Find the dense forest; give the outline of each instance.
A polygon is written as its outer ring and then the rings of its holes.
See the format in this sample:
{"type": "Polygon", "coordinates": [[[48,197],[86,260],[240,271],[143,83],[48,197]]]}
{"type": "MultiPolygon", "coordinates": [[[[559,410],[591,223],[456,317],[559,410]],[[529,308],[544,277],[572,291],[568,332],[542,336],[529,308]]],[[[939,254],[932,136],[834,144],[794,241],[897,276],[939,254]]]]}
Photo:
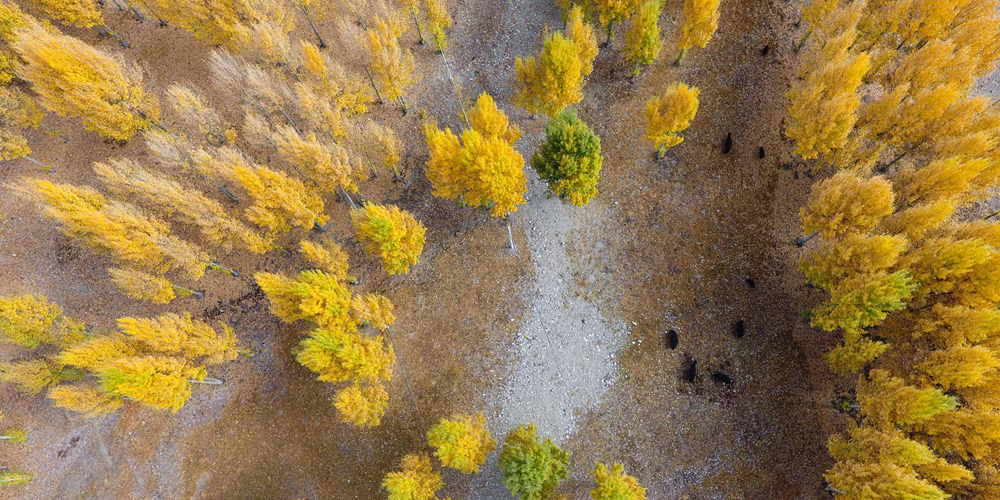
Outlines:
{"type": "Polygon", "coordinates": [[[0,478],[0,495],[11,498],[483,498],[628,500],[683,498],[1000,499],[1000,391],[1000,273],[1000,118],[992,80],[1000,60],[1000,2],[993,0],[511,0],[0,0],[0,478]]]}

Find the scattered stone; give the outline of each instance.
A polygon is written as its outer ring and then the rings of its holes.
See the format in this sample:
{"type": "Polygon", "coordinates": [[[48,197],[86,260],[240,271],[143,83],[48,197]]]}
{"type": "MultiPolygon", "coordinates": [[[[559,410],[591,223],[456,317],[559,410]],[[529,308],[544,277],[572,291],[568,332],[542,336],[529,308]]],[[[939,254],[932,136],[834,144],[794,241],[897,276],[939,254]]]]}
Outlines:
{"type": "Polygon", "coordinates": [[[735,325],[735,334],[738,339],[744,337],[746,332],[744,320],[738,320],[735,325]]]}
{"type": "Polygon", "coordinates": [[[732,379],[727,374],[720,372],[715,372],[711,375],[713,379],[716,383],[724,385],[728,385],[732,383],[732,379]]]}
{"type": "Polygon", "coordinates": [[[727,154],[731,152],[733,146],[733,142],[731,133],[727,133],[727,136],[725,140],[724,145],[723,154],[727,154]]]}
{"type": "Polygon", "coordinates": [[[746,278],[745,281],[746,285],[751,289],[755,289],[756,285],[755,281],[751,278],[746,278]]]}
{"type": "Polygon", "coordinates": [[[765,150],[763,146],[759,147],[758,155],[760,159],[764,159],[766,155],[765,150]]]}
{"type": "Polygon", "coordinates": [[[697,366],[697,362],[698,361],[694,360],[689,367],[686,372],[686,379],[691,383],[695,382],[697,374],[696,368],[697,366]]]}

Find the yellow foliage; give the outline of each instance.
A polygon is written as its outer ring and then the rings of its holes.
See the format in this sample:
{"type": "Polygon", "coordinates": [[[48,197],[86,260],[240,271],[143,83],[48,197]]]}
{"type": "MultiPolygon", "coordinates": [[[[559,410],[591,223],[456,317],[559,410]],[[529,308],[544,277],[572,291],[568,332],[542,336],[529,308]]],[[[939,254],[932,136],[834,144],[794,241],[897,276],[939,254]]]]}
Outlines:
{"type": "Polygon", "coordinates": [[[614,463],[610,470],[604,463],[597,463],[592,474],[596,482],[596,487],[590,491],[590,495],[593,500],[645,500],[646,488],[640,487],[637,479],[624,473],[624,466],[620,463],[614,463]]]}
{"type": "Polygon", "coordinates": [[[580,52],[573,40],[558,32],[546,38],[542,51],[537,57],[517,58],[515,64],[517,90],[513,100],[515,104],[532,114],[540,113],[553,117],[565,107],[581,102],[583,96],[582,92],[584,72],[588,65],[581,60],[580,52]]]}
{"type": "Polygon", "coordinates": [[[834,11],[839,0],[812,0],[803,8],[800,20],[810,24],[818,24],[828,15],[834,11]]]}
{"type": "Polygon", "coordinates": [[[426,228],[410,214],[393,205],[388,206],[365,203],[363,207],[351,211],[351,219],[358,238],[368,252],[380,257],[387,274],[399,274],[408,273],[410,265],[415,265],[423,248],[426,228]]]}
{"type": "Polygon", "coordinates": [[[108,272],[112,282],[127,296],[136,300],[145,300],[157,304],[167,304],[176,297],[173,285],[169,280],[160,276],[152,275],[139,271],[115,268],[109,268],[108,272]]]}
{"type": "Polygon", "coordinates": [[[656,60],[663,45],[660,36],[660,29],[658,23],[662,8],[662,0],[646,0],[639,9],[637,14],[632,21],[632,25],[626,33],[625,37],[626,49],[626,58],[634,63],[633,76],[639,75],[641,65],[649,65],[656,60]]]}
{"type": "Polygon", "coordinates": [[[219,117],[215,110],[205,103],[203,97],[193,89],[182,85],[174,84],[166,89],[167,101],[170,106],[188,132],[207,139],[209,143],[218,146],[232,144],[235,131],[219,117]]]}
{"type": "Polygon", "coordinates": [[[141,342],[148,351],[165,354],[181,356],[190,360],[203,358],[203,364],[218,364],[238,358],[236,339],[231,328],[223,322],[221,336],[205,322],[194,320],[187,311],[181,315],[169,313],[153,318],[135,318],[127,317],[118,319],[118,326],[129,338],[141,342]]]}
{"type": "Polygon", "coordinates": [[[574,5],[567,13],[565,33],[568,38],[574,43],[578,51],[578,56],[582,66],[581,72],[585,76],[591,75],[593,68],[593,61],[596,57],[599,51],[596,36],[593,30],[585,19],[585,14],[580,5],[574,5]]]}
{"type": "Polygon", "coordinates": [[[857,396],[862,415],[874,425],[882,429],[891,429],[898,425],[920,424],[943,412],[948,412],[957,408],[958,402],[956,398],[944,394],[941,390],[933,388],[921,389],[908,384],[901,378],[892,376],[886,370],[874,369],[869,373],[870,381],[862,376],[858,383],[857,396]]]}
{"type": "Polygon", "coordinates": [[[902,234],[912,241],[916,241],[922,239],[926,233],[939,227],[953,215],[957,208],[957,200],[942,199],[931,203],[916,205],[893,214],[882,222],[882,227],[887,231],[894,234],[902,234]]]}
{"type": "Polygon", "coordinates": [[[434,124],[425,124],[424,131],[430,153],[426,168],[427,175],[432,184],[435,196],[450,199],[459,199],[470,205],[491,206],[491,214],[498,217],[516,211],[517,205],[525,203],[526,179],[524,172],[524,159],[512,144],[521,134],[514,126],[506,127],[506,117],[499,111],[490,95],[483,93],[470,114],[474,128],[463,131],[461,141],[449,129],[441,130],[434,124]]]}
{"type": "Polygon", "coordinates": [[[290,323],[300,320],[306,320],[336,331],[351,332],[356,331],[356,322],[350,317],[351,299],[351,291],[334,276],[319,270],[307,270],[299,273],[297,277],[291,278],[276,274],[259,272],[254,275],[255,280],[267,295],[271,304],[271,312],[283,320],[290,323]]]}
{"type": "Polygon", "coordinates": [[[41,359],[26,361],[0,364],[0,382],[13,384],[19,392],[27,394],[39,394],[46,386],[59,382],[61,367],[52,365],[49,361],[41,359]]]}
{"type": "Polygon", "coordinates": [[[0,128],[0,160],[6,161],[24,157],[29,155],[32,151],[27,142],[26,138],[18,132],[7,129],[0,128]]]}
{"type": "Polygon", "coordinates": [[[613,28],[615,23],[619,23],[628,18],[639,8],[644,0],[592,0],[598,15],[598,23],[606,27],[608,46],[613,40],[613,28]]]}
{"type": "Polygon", "coordinates": [[[107,335],[92,338],[64,350],[57,355],[55,359],[61,365],[68,365],[84,369],[93,372],[100,372],[106,370],[110,364],[117,360],[137,355],[138,351],[135,346],[130,344],[122,337],[118,335],[107,335]]]}
{"type": "Polygon", "coordinates": [[[58,20],[64,24],[80,28],[88,28],[105,24],[96,0],[29,0],[29,3],[39,9],[44,16],[58,20]]]}
{"type": "Polygon", "coordinates": [[[325,224],[330,218],[323,213],[324,206],[322,199],[314,190],[307,188],[305,184],[283,173],[245,161],[238,152],[229,148],[220,148],[215,157],[203,152],[198,152],[194,158],[196,165],[204,171],[214,172],[226,178],[239,182],[254,202],[244,210],[246,217],[252,222],[268,229],[271,234],[287,231],[294,225],[307,230],[318,224],[325,224]]]}
{"type": "Polygon", "coordinates": [[[277,126],[272,137],[276,143],[279,153],[305,176],[316,184],[320,190],[333,193],[338,186],[348,190],[356,191],[357,187],[351,178],[352,170],[351,159],[348,154],[347,150],[334,143],[323,143],[311,132],[303,136],[299,134],[290,126],[277,126]]]}
{"type": "Polygon", "coordinates": [[[333,276],[338,280],[343,281],[352,281],[355,279],[348,275],[348,256],[337,243],[331,240],[321,243],[314,243],[307,240],[300,240],[300,250],[309,262],[315,265],[321,270],[333,276]]]}
{"type": "Polygon", "coordinates": [[[109,55],[75,38],[50,32],[37,24],[31,24],[20,30],[13,47],[25,62],[18,70],[18,76],[30,82],[46,108],[61,115],[81,117],[87,129],[111,139],[126,140],[158,120],[159,110],[157,100],[144,92],[142,74],[134,64],[127,64],[120,58],[109,55]]]}
{"type": "Polygon", "coordinates": [[[0,127],[18,130],[37,128],[44,117],[44,113],[39,109],[32,98],[16,87],[0,87],[0,127]]]}
{"type": "Polygon", "coordinates": [[[176,182],[149,172],[128,158],[118,158],[106,163],[97,163],[93,165],[94,170],[110,190],[123,198],[134,197],[149,205],[155,206],[159,213],[166,216],[179,215],[184,221],[197,227],[208,242],[229,251],[235,246],[244,248],[254,253],[263,253],[273,246],[272,242],[258,234],[237,219],[230,217],[220,203],[203,195],[198,191],[186,188],[176,182]]]}
{"type": "Polygon", "coordinates": [[[99,374],[102,390],[114,396],[127,397],[157,409],[168,409],[176,412],[181,408],[190,396],[191,379],[201,381],[205,376],[205,368],[196,368],[188,366],[175,358],[159,356],[145,356],[118,359],[110,362],[99,374]]]}
{"type": "Polygon", "coordinates": [[[401,460],[400,471],[387,473],[383,479],[382,486],[388,493],[388,500],[435,500],[435,493],[444,485],[440,474],[432,470],[430,459],[426,453],[418,454],[408,454],[401,460]]]}
{"type": "Polygon", "coordinates": [[[373,427],[378,425],[388,403],[388,395],[381,384],[368,385],[362,388],[356,384],[344,388],[338,391],[334,399],[334,406],[339,411],[342,421],[352,424],[358,427],[373,427]]]}
{"type": "Polygon", "coordinates": [[[720,0],[685,0],[684,9],[684,22],[681,27],[681,33],[679,43],[679,49],[683,52],[695,46],[703,48],[707,45],[717,28],[718,22],[720,16],[719,11],[720,0]]]}
{"type": "MultiPolygon", "coordinates": [[[[926,500],[942,500],[948,497],[941,489],[918,473],[916,469],[924,470],[940,463],[926,446],[907,438],[899,431],[892,429],[878,430],[868,426],[859,426],[849,430],[849,440],[840,435],[835,435],[830,438],[828,446],[830,453],[838,462],[824,475],[831,486],[841,492],[837,497],[847,500],[858,500],[874,498],[896,498],[903,497],[926,500]]],[[[940,473],[942,468],[936,467],[940,473]]]]}
{"type": "Polygon", "coordinates": [[[958,389],[982,385],[991,379],[996,373],[996,368],[1000,366],[1000,362],[989,348],[979,346],[957,346],[946,349],[934,350],[917,359],[924,359],[914,367],[926,374],[934,385],[939,386],[947,390],[958,389]]]}
{"type": "Polygon", "coordinates": [[[800,263],[800,268],[811,284],[829,291],[841,280],[846,277],[873,273],[891,268],[897,263],[901,254],[908,246],[905,238],[899,236],[871,235],[856,233],[847,233],[839,238],[825,239],[816,250],[810,250],[800,263]]]}
{"type": "Polygon", "coordinates": [[[427,10],[428,24],[437,48],[442,53],[446,50],[447,44],[445,30],[452,26],[453,21],[448,11],[446,0],[425,0],[425,5],[427,10]]]}
{"type": "Polygon", "coordinates": [[[646,138],[654,143],[660,155],[665,154],[667,148],[680,144],[684,139],[676,135],[689,127],[697,112],[699,104],[698,97],[700,92],[697,87],[691,87],[682,83],[674,83],[669,85],[662,96],[651,97],[646,103],[647,133],[646,138]]]}
{"type": "Polygon", "coordinates": [[[455,414],[449,419],[443,419],[429,430],[427,434],[429,445],[435,449],[434,455],[441,461],[442,465],[453,468],[463,473],[468,474],[479,472],[480,466],[485,463],[487,455],[496,448],[497,444],[490,436],[489,430],[485,428],[486,420],[481,412],[473,415],[463,414],[455,414]]]}
{"type": "Polygon", "coordinates": [[[843,147],[858,118],[858,110],[861,100],[858,90],[871,65],[870,57],[867,53],[855,54],[850,50],[856,36],[856,25],[861,14],[859,2],[838,11],[834,15],[842,18],[840,23],[832,23],[835,27],[822,26],[820,31],[831,30],[802,54],[797,78],[788,94],[790,122],[784,134],[796,143],[795,154],[805,159],[811,159],[843,147]]]}
{"type": "Polygon", "coordinates": [[[415,66],[413,54],[408,50],[404,51],[398,42],[403,32],[403,27],[399,21],[392,18],[388,19],[376,18],[373,28],[367,29],[367,45],[370,69],[376,78],[378,85],[383,91],[387,99],[392,100],[400,98],[406,89],[420,80],[413,74],[415,66]]]}
{"type": "Polygon", "coordinates": [[[381,331],[385,331],[395,320],[392,303],[385,296],[378,294],[368,294],[364,295],[355,295],[352,299],[352,314],[358,323],[367,323],[381,331]]]}
{"type": "Polygon", "coordinates": [[[47,396],[54,406],[64,408],[71,411],[82,413],[88,418],[93,418],[112,413],[123,405],[123,399],[119,396],[108,394],[96,388],[79,385],[58,385],[49,389],[47,396]]]}
{"type": "Polygon", "coordinates": [[[84,325],[65,316],[61,308],[40,295],[19,295],[8,297],[0,297],[0,339],[23,348],[34,349],[43,344],[52,344],[62,347],[70,346],[81,341],[84,336],[84,325]]]}
{"type": "Polygon", "coordinates": [[[847,232],[866,232],[871,230],[893,211],[894,196],[891,184],[882,177],[865,178],[849,171],[840,171],[833,176],[814,185],[810,195],[808,205],[802,209],[800,214],[803,221],[803,230],[809,234],[818,232],[825,237],[831,237],[847,232]]]}
{"type": "Polygon", "coordinates": [[[901,261],[901,265],[909,270],[919,285],[913,296],[917,299],[923,299],[931,295],[949,294],[972,273],[996,257],[994,249],[980,240],[955,240],[951,238],[927,238],[909,252],[901,261]]]}
{"type": "Polygon", "coordinates": [[[318,328],[309,332],[309,337],[300,343],[300,349],[296,357],[298,362],[318,375],[317,380],[325,382],[336,383],[352,380],[358,381],[365,380],[373,383],[379,380],[390,380],[392,367],[396,359],[392,346],[384,342],[383,336],[364,337],[356,333],[340,330],[318,328]]]}
{"type": "Polygon", "coordinates": [[[171,268],[183,270],[193,279],[200,278],[209,262],[209,258],[197,247],[170,235],[168,226],[161,221],[147,216],[134,207],[121,203],[108,201],[93,189],[66,185],[55,185],[45,180],[38,180],[21,190],[45,204],[43,215],[61,223],[61,231],[68,236],[81,239],[86,245],[132,267],[158,273],[162,273],[171,268]]]}
{"type": "Polygon", "coordinates": [[[941,200],[961,199],[971,188],[971,182],[990,166],[986,159],[963,160],[960,156],[933,161],[915,171],[909,170],[901,172],[896,182],[897,190],[901,195],[897,198],[908,206],[917,203],[931,203],[941,200]]]}
{"type": "Polygon", "coordinates": [[[983,411],[965,408],[938,414],[920,428],[929,436],[932,447],[942,455],[956,454],[964,460],[976,459],[985,462],[995,462],[995,450],[1000,441],[1000,416],[992,409],[983,411]]]}

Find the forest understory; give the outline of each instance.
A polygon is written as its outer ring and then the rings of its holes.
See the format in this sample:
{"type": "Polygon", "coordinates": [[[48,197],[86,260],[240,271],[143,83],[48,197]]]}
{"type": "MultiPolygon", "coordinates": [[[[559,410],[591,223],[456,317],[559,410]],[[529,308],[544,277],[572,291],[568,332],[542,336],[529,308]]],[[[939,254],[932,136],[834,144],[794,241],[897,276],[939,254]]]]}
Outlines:
{"type": "MultiPolygon", "coordinates": [[[[416,82],[398,99],[375,100],[356,122],[391,129],[401,146],[396,171],[366,161],[373,174],[322,196],[328,220],[278,233],[275,249],[260,253],[203,244],[230,273],[209,267],[192,288],[200,293],[159,305],[127,298],[107,277],[116,261],[69,236],[21,188],[31,181],[103,187],[93,165],[124,156],[143,166],[161,161],[142,139],[159,125],[126,140],[107,139],[83,128],[78,117],[47,113],[42,127],[25,131],[32,157],[0,161],[0,297],[42,294],[92,333],[115,331],[118,318],[189,312],[195,320],[231,326],[241,355],[207,370],[221,385],[191,384],[191,397],[175,411],[152,408],[126,397],[120,409],[92,419],[56,406],[46,396],[0,387],[3,421],[27,430],[25,443],[0,443],[0,465],[32,474],[31,482],[0,488],[2,499],[373,499],[386,497],[383,480],[409,453],[428,452],[428,430],[443,417],[482,412],[490,435],[501,443],[475,475],[442,466],[440,499],[512,499],[500,468],[502,437],[529,422],[570,454],[567,478],[556,491],[570,499],[589,498],[595,462],[621,463],[653,499],[852,499],[823,477],[837,463],[828,450],[829,437],[855,428],[857,376],[834,376],[823,357],[842,337],[811,325],[810,312],[829,297],[802,275],[802,255],[833,237],[826,233],[803,245],[803,217],[814,184],[833,172],[801,157],[789,130],[789,95],[803,61],[803,2],[786,0],[722,0],[715,33],[707,48],[693,48],[674,65],[686,0],[664,0],[658,13],[663,45],[659,57],[636,75],[626,53],[626,21],[610,45],[601,45],[575,111],[599,138],[603,162],[596,195],[581,207],[568,203],[527,165],[525,201],[504,217],[442,197],[429,175],[428,120],[459,133],[484,92],[522,133],[514,147],[527,162],[545,139],[550,117],[517,106],[515,59],[538,53],[545,37],[565,26],[562,11],[552,0],[450,0],[446,60],[436,50],[427,24],[419,35],[410,24],[398,44],[414,54],[416,82]],[[377,425],[350,425],[331,404],[335,389],[317,379],[299,354],[308,329],[281,314],[260,272],[291,276],[310,267],[297,250],[299,240],[336,241],[350,264],[337,278],[359,296],[388,298],[394,322],[386,330],[371,316],[349,328],[378,329],[395,356],[391,376],[379,379],[389,400],[377,425]],[[394,204],[427,227],[419,260],[394,274],[355,237],[355,203],[394,204]],[[647,102],[676,81],[698,88],[697,112],[679,143],[659,155],[646,136],[647,102]]],[[[148,92],[165,103],[172,83],[194,87],[225,123],[244,124],[246,110],[264,102],[220,85],[210,66],[217,48],[172,23],[161,25],[148,11],[144,21],[112,0],[99,9],[110,37],[91,29],[56,24],[61,32],[137,64],[148,92]]],[[[359,38],[378,8],[342,1],[312,28],[299,11],[291,38],[330,45],[320,50],[368,85],[359,38]]],[[[285,161],[266,141],[252,143],[240,127],[238,145],[264,167],[277,168],[285,161]]],[[[205,193],[235,214],[245,207],[243,196],[188,172],[181,177],[202,182],[205,193]]],[[[959,208],[969,220],[990,214],[996,202],[987,197],[959,208]]],[[[203,241],[196,224],[173,222],[169,228],[184,240],[203,241]]],[[[24,356],[20,347],[0,342],[0,362],[24,356]]],[[[975,91],[993,99],[995,83],[985,78],[975,91]]],[[[33,1],[0,1],[38,15],[33,1]]],[[[118,198],[138,205],[140,196],[127,190],[118,198]]],[[[956,488],[959,498],[990,498],[956,488]]],[[[16,79],[12,86],[29,93],[32,85],[16,79]]],[[[598,41],[605,42],[604,28],[594,22],[598,41]]],[[[162,132],[178,134],[166,118],[162,132]]]]}

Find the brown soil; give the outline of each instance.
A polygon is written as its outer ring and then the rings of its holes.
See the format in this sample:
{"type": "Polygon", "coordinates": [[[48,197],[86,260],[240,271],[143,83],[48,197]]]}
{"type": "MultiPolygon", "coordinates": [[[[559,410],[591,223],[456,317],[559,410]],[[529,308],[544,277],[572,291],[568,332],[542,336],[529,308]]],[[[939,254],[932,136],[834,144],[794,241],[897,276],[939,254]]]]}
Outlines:
{"type": "MultiPolygon", "coordinates": [[[[596,406],[578,413],[573,434],[564,443],[573,454],[572,476],[562,490],[573,498],[586,498],[593,461],[619,461],[649,489],[648,498],[823,499],[822,472],[830,463],[823,444],[839,421],[830,403],[836,392],[818,358],[826,339],[810,329],[801,314],[811,299],[795,266],[799,211],[812,180],[805,168],[781,169],[791,149],[780,132],[794,56],[790,49],[798,7],[779,0],[724,1],[719,32],[706,49],[692,49],[681,68],[671,65],[683,0],[668,0],[662,22],[665,40],[661,59],[633,82],[621,50],[622,30],[613,48],[602,48],[579,109],[601,138],[606,156],[598,198],[579,213],[608,223],[567,232],[576,295],[598,306],[604,317],[630,325],[629,344],[619,353],[617,378],[596,406]],[[643,102],[676,79],[701,88],[701,108],[683,143],[658,161],[643,136],[643,102]],[[664,346],[668,328],[680,333],[676,352],[664,346]],[[684,381],[683,372],[696,359],[699,372],[695,383],[684,381]],[[732,133],[735,149],[726,156],[721,152],[726,133],[732,133]],[[732,385],[714,383],[712,372],[728,373],[732,385]],[[737,319],[746,323],[746,337],[733,335],[737,319]]],[[[203,303],[190,298],[164,308],[123,299],[105,279],[108,260],[76,245],[45,222],[35,207],[0,187],[0,294],[43,293],[98,331],[112,329],[114,317],[187,309],[204,318],[229,322],[254,354],[210,373],[225,380],[223,387],[196,387],[191,401],[177,415],[129,405],[114,416],[89,421],[49,406],[43,396],[23,396],[3,387],[0,406],[10,422],[31,430],[28,444],[0,448],[3,463],[36,474],[32,483],[0,491],[3,498],[309,498],[381,498],[380,479],[406,453],[426,449],[424,434],[429,425],[452,412],[484,410],[494,430],[504,402],[496,397],[509,382],[520,331],[529,315],[537,263],[527,245],[534,218],[523,210],[510,217],[518,252],[508,251],[505,222],[433,197],[420,168],[427,157],[416,112],[401,118],[398,107],[375,108],[371,118],[393,127],[407,144],[401,184],[385,174],[361,185],[366,199],[400,204],[428,225],[428,241],[420,263],[407,275],[390,279],[354,244],[345,206],[329,199],[332,232],[351,254],[352,273],[362,279],[358,290],[385,292],[394,304],[397,320],[389,335],[399,358],[382,426],[360,431],[339,422],[329,402],[333,391],[296,363],[292,352],[303,331],[274,319],[249,275],[257,269],[294,271],[304,266],[296,257],[228,255],[226,263],[245,273],[241,279],[211,273],[198,285],[208,293],[203,303]]],[[[526,132],[520,146],[526,157],[540,138],[545,124],[509,107],[514,56],[536,52],[544,25],[559,26],[558,11],[549,0],[451,1],[455,22],[448,55],[466,98],[490,91],[526,132]]],[[[210,83],[205,63],[209,48],[176,29],[138,23],[108,2],[108,23],[134,46],[122,53],[142,63],[160,91],[173,81],[193,82],[221,107],[228,99],[210,83]]],[[[0,186],[28,178],[96,185],[89,164],[117,155],[147,158],[140,138],[122,144],[102,142],[73,119],[50,117],[45,121],[71,138],[69,143],[35,132],[30,141],[38,156],[57,168],[45,174],[24,160],[0,164],[0,186]]],[[[458,128],[458,110],[440,56],[408,34],[424,80],[408,94],[408,103],[458,128]]],[[[454,498],[505,498],[496,471],[475,478],[445,470],[446,494],[454,498]]],[[[116,44],[85,31],[66,30],[106,49],[118,50],[116,44]]],[[[336,26],[330,21],[320,28],[335,42],[336,26]]],[[[222,112],[234,121],[239,113],[232,103],[222,112]]],[[[543,187],[533,182],[534,200],[543,187]]]]}

